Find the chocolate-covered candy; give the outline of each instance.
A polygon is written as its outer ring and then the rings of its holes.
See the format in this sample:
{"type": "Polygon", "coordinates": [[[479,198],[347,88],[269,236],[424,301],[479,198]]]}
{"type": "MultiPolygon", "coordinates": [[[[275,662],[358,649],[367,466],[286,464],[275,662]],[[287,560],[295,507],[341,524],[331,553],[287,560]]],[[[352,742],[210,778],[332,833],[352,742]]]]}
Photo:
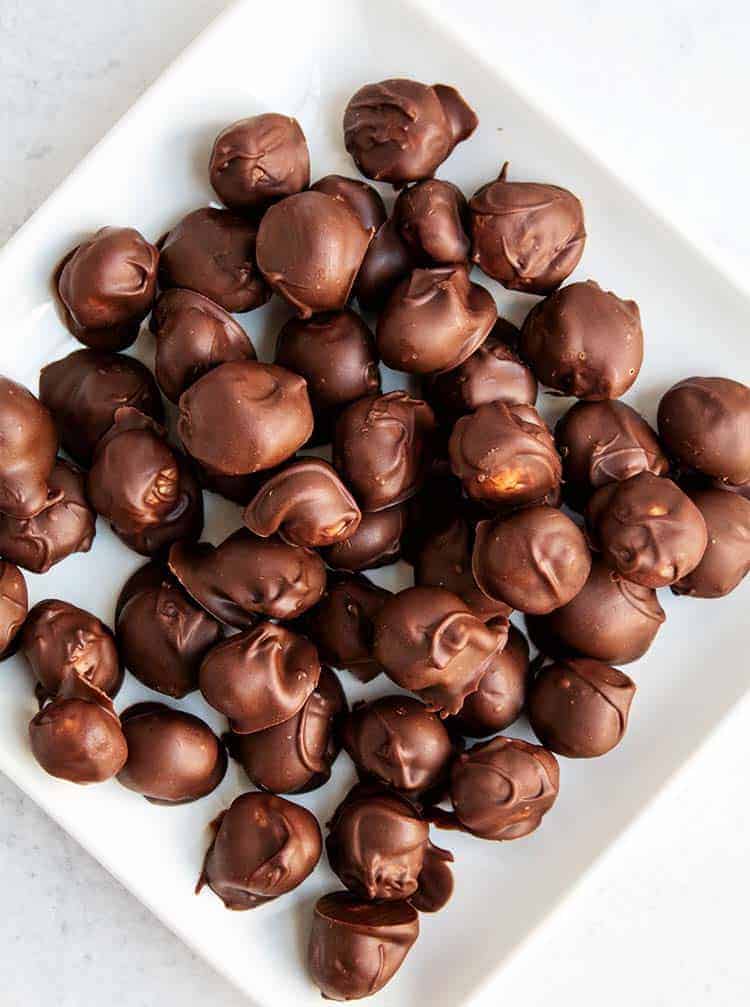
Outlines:
{"type": "Polygon", "coordinates": [[[356,531],[361,519],[361,513],[356,502],[333,468],[326,462],[317,458],[305,458],[290,463],[268,478],[248,504],[243,515],[244,524],[255,534],[266,537],[277,533],[286,541],[293,545],[321,548],[346,539],[356,531]]]}
{"type": "Polygon", "coordinates": [[[0,660],[9,655],[15,650],[18,635],[24,623],[28,610],[28,594],[25,579],[20,570],[13,564],[4,560],[0,559],[0,660]]]}
{"type": "Polygon", "coordinates": [[[316,181],[310,188],[335,198],[347,205],[359,218],[365,229],[374,233],[385,223],[387,215],[384,203],[378,191],[372,186],[359,179],[355,179],[335,174],[330,174],[316,181]]]}
{"type": "Polygon", "coordinates": [[[699,564],[689,573],[672,585],[672,591],[676,594],[704,598],[722,597],[735,589],[750,570],[750,500],[737,493],[730,493],[720,489],[704,489],[691,492],[691,499],[700,512],[706,524],[708,536],[707,547],[699,564]]]}
{"type": "Polygon", "coordinates": [[[499,736],[474,746],[456,760],[451,773],[451,798],[456,818],[466,830],[481,838],[492,840],[512,840],[526,836],[535,830],[554,803],[559,790],[559,766],[553,754],[544,748],[518,739],[499,736]]]}
{"type": "Polygon", "coordinates": [[[482,738],[503,730],[516,721],[520,715],[525,704],[529,675],[529,647],[525,635],[511,623],[506,646],[493,656],[479,683],[478,690],[467,697],[460,711],[449,723],[462,734],[472,737],[482,738]]]}
{"type": "Polygon", "coordinates": [[[263,473],[257,474],[228,475],[217,473],[203,465],[194,461],[194,467],[201,486],[205,489],[217,494],[239,505],[244,507],[255,493],[262,478],[263,473]]]}
{"type": "Polygon", "coordinates": [[[162,293],[155,304],[149,325],[156,338],[155,373],[160,387],[166,397],[176,403],[183,391],[209,370],[223,363],[239,360],[256,360],[255,350],[245,331],[229,313],[206,297],[194,291],[174,288],[162,293]]]}
{"type": "Polygon", "coordinates": [[[470,245],[468,235],[469,219],[467,202],[461,191],[452,183],[437,179],[427,179],[403,190],[396,201],[393,213],[399,232],[415,263],[424,266],[443,264],[465,263],[468,258],[470,245]]]}
{"type": "Polygon", "coordinates": [[[371,240],[357,275],[353,292],[362,308],[372,311],[379,311],[395,287],[410,271],[416,264],[396,225],[395,219],[392,215],[380,227],[371,240]]]}
{"type": "Polygon", "coordinates": [[[406,505],[407,513],[406,527],[402,535],[402,558],[408,563],[416,565],[418,557],[427,542],[437,534],[446,530],[453,522],[456,514],[465,515],[465,501],[463,497],[461,482],[453,476],[445,460],[441,458],[425,479],[417,494],[410,498],[406,505]]]}
{"type": "Polygon", "coordinates": [[[228,736],[229,751],[240,763],[252,783],[260,789],[276,793],[300,793],[317,789],[329,780],[332,765],[340,751],[340,723],[347,709],[346,699],[337,677],[329,668],[323,667],[317,685],[299,711],[290,719],[282,723],[251,734],[228,736]]]}
{"type": "Polygon", "coordinates": [[[265,793],[252,792],[240,795],[215,823],[216,834],[207,852],[197,891],[205,884],[232,910],[251,910],[296,888],[315,868],[322,850],[322,838],[316,818],[306,809],[283,798],[265,793]]]}
{"type": "Polygon", "coordinates": [[[660,401],[658,413],[658,428],[660,437],[669,455],[683,465],[730,484],[739,485],[750,481],[750,387],[739,382],[721,377],[690,377],[679,382],[667,391],[660,401]]]}
{"type": "Polygon", "coordinates": [[[564,493],[567,502],[576,509],[581,510],[594,490],[610,483],[625,480],[645,471],[660,477],[668,473],[669,464],[653,430],[637,412],[625,403],[615,400],[603,400],[594,402],[576,402],[559,420],[555,428],[555,441],[562,460],[564,493]]]}
{"type": "Polygon", "coordinates": [[[554,658],[573,656],[589,657],[614,665],[624,664],[639,659],[649,648],[666,617],[654,590],[626,580],[598,559],[594,559],[586,584],[572,601],[544,616],[527,616],[527,626],[531,639],[544,654],[554,658]]]}
{"type": "Polygon", "coordinates": [[[374,655],[393,681],[423,698],[429,709],[440,712],[441,716],[458,713],[467,695],[477,690],[481,678],[492,656],[505,645],[508,631],[507,620],[497,619],[491,629],[475,616],[459,597],[446,590],[435,587],[413,587],[402,591],[386,601],[375,617],[374,655]]]}
{"type": "Polygon", "coordinates": [[[316,648],[305,638],[280,625],[262,621],[253,628],[231,637],[211,649],[203,659],[199,672],[200,689],[207,702],[229,718],[231,729],[238,734],[251,734],[287,721],[300,710],[317,685],[321,670],[316,648]]]}
{"type": "Polygon", "coordinates": [[[83,474],[68,462],[59,458],[48,480],[49,497],[46,507],[32,518],[16,519],[0,513],[0,555],[34,573],[45,573],[54,565],[75,552],[88,552],[94,539],[96,515],[86,499],[83,474]]]}
{"type": "Polygon", "coordinates": [[[606,754],[622,740],[627,727],[629,710],[636,691],[636,685],[626,674],[599,661],[577,657],[544,666],[533,682],[528,696],[527,713],[532,729],[544,746],[557,754],[573,758],[590,758],[606,754]]]}
{"type": "Polygon", "coordinates": [[[58,439],[51,414],[28,389],[0,374],[0,443],[2,447],[0,458],[0,513],[19,519],[31,518],[48,504],[48,480],[56,462],[58,439]]]}
{"type": "Polygon", "coordinates": [[[586,235],[581,202],[570,192],[558,186],[531,182],[508,182],[506,161],[498,178],[481,187],[472,197],[469,203],[472,241],[472,260],[487,274],[509,289],[545,295],[555,290],[575,268],[582,256],[586,235]]]}
{"type": "Polygon", "coordinates": [[[182,542],[174,545],[169,553],[169,568],[190,596],[216,618],[238,628],[253,626],[259,616],[285,620],[295,618],[319,601],[325,588],[326,578],[325,566],[317,553],[305,548],[293,546],[276,538],[262,539],[241,528],[216,547],[204,542],[194,544],[182,542]]]}
{"type": "Polygon", "coordinates": [[[73,250],[62,263],[57,278],[57,289],[68,328],[81,343],[102,350],[121,350],[130,345],[137,337],[141,321],[151,309],[155,295],[159,251],[134,228],[104,227],[73,250]]]}
{"type": "Polygon", "coordinates": [[[538,303],[528,315],[521,330],[520,355],[529,363],[540,382],[564,394],[590,400],[618,398],[628,390],[637,378],[643,359],[643,336],[638,305],[633,301],[624,301],[611,292],[604,291],[593,280],[569,284],[538,303]]]}
{"type": "Polygon", "coordinates": [[[383,361],[392,368],[410,373],[427,374],[448,371],[462,363],[483,342],[497,318],[497,310],[493,298],[486,289],[472,282],[465,267],[461,265],[427,269],[416,269],[395,288],[388,299],[378,321],[376,334],[378,350],[383,361]]]}
{"type": "Polygon", "coordinates": [[[310,177],[309,152],[304,134],[295,118],[275,113],[264,113],[237,121],[221,131],[214,142],[209,161],[209,177],[214,190],[225,205],[237,211],[261,212],[270,204],[281,198],[300,191],[308,186],[310,177]]]}
{"type": "Polygon", "coordinates": [[[261,306],[270,298],[270,291],[258,268],[256,257],[257,225],[246,217],[229,210],[204,207],[188,214],[166,235],[161,246],[158,279],[161,290],[177,287],[194,290],[231,312],[246,312],[261,306]]]}
{"type": "Polygon", "coordinates": [[[343,121],[345,146],[364,176],[400,187],[409,182],[429,178],[452,151],[456,144],[468,138],[474,131],[478,123],[477,116],[454,88],[440,84],[431,86],[407,79],[390,79],[377,83],[363,85],[351,98],[346,108],[343,121]]]}
{"type": "Polygon", "coordinates": [[[274,291],[290,303],[304,319],[316,312],[339,310],[345,306],[372,235],[363,225],[356,213],[340,200],[317,191],[307,191],[284,199],[266,211],[258,228],[257,260],[264,277],[274,291]]]}
{"type": "Polygon", "coordinates": [[[395,391],[385,395],[364,397],[346,408],[337,421],[334,442],[334,465],[353,492],[364,511],[378,511],[406,500],[417,491],[430,461],[435,425],[434,413],[424,401],[412,398],[405,391],[395,391]]]}
{"type": "Polygon", "coordinates": [[[407,522],[407,508],[405,503],[376,512],[364,514],[356,531],[349,537],[332,545],[322,553],[327,565],[337,570],[353,572],[377,568],[396,562],[400,556],[402,535],[407,522]]]}
{"type": "Polygon", "coordinates": [[[478,524],[472,557],[472,572],[480,590],[489,596],[523,612],[544,614],[565,604],[577,595],[588,578],[591,566],[590,552],[583,533],[573,521],[558,509],[544,505],[518,511],[505,518],[483,521],[478,524]]]}
{"type": "Polygon", "coordinates": [[[179,401],[178,433],[188,453],[203,465],[222,475],[242,475],[273,467],[285,460],[307,441],[313,429],[313,418],[304,378],[282,367],[246,360],[221,364],[204,375],[182,394],[179,401]],[[219,430],[224,432],[223,436],[216,436],[219,430]]]}
{"type": "Polygon", "coordinates": [[[468,496],[494,506],[519,506],[539,501],[559,488],[562,470],[551,433],[534,407],[527,405],[509,405],[496,401],[481,406],[474,412],[459,419],[455,425],[448,445],[453,473],[461,479],[468,496]]]}
{"type": "Polygon", "coordinates": [[[214,790],[224,777],[227,766],[226,749],[206,723],[192,714],[171,708],[161,703],[145,702],[130,707],[120,716],[128,750],[127,761],[118,774],[118,782],[157,804],[180,804],[197,800],[214,790]]]}
{"type": "Polygon", "coordinates": [[[419,916],[413,906],[404,901],[378,903],[362,900],[350,892],[336,892],[320,898],[315,906],[308,950],[308,967],[312,978],[327,1000],[355,1000],[375,994],[387,984],[400,967],[419,934],[419,916]]]}
{"type": "Polygon", "coordinates": [[[81,349],[42,368],[39,381],[40,399],[51,412],[58,430],[62,447],[80,464],[89,466],[97,442],[113,423],[116,409],[126,406],[132,407],[160,422],[164,416],[161,398],[152,374],[141,362],[129,356],[95,349],[81,349]]]}

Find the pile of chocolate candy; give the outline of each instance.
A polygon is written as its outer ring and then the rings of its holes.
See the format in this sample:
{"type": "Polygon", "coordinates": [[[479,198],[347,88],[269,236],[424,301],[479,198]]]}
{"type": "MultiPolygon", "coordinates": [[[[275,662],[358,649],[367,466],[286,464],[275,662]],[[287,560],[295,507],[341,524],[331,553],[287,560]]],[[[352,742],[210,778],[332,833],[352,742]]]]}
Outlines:
{"type": "Polygon", "coordinates": [[[432,176],[453,149],[476,130],[477,117],[455,88],[391,79],[362,87],[345,107],[344,142],[362,175],[399,190],[390,216],[377,189],[360,179],[329,175],[311,185],[307,141],[295,119],[266,113],[232,124],[215,139],[209,179],[225,208],[203,207],[188,214],[154,246],[133,228],[105,226],[71,251],[55,275],[60,307],[69,330],[85,347],[42,369],[38,397],[9,379],[0,378],[0,652],[22,651],[36,679],[40,710],[28,726],[32,754],[49,774],[80,784],[110,779],[163,805],[196,800],[219,785],[231,754],[256,788],[238,797],[216,822],[200,878],[230,909],[251,909],[293,890],[314,870],[323,850],[320,826],[309,810],[283,797],[323,786],[342,746],[361,777],[327,825],[327,859],[344,887],[316,903],[309,947],[309,973],[327,998],[354,999],[375,993],[394,975],[419,934],[419,913],[440,910],[452,893],[451,855],[430,841],[430,825],[460,829],[486,840],[517,840],[536,829],[559,795],[559,757],[603,756],[623,739],[636,684],[617,667],[643,656],[665,620],[656,590],[718,598],[735,589],[750,568],[750,387],[724,377],[687,377],[664,393],[658,409],[658,434],[620,398],[636,381],[644,354],[639,307],[590,281],[561,286],[580,260],[586,242],[582,204],[564,187],[509,179],[507,166],[468,201],[455,185],[432,176]],[[97,514],[147,562],[121,588],[114,633],[91,614],[58,599],[43,600],[29,611],[23,568],[39,573],[92,544],[97,514]],[[118,715],[112,703],[126,670],[151,689],[175,700],[196,689],[229,723],[221,740],[200,718],[162,702],[141,702],[118,715]],[[276,295],[290,306],[271,362],[261,362],[234,313],[250,312],[276,295]],[[217,546],[202,541],[204,488],[243,505],[243,525],[217,546]],[[520,331],[498,315],[493,295],[470,275],[471,264],[507,288],[536,296],[520,331]],[[383,673],[401,689],[349,708],[334,667],[365,682],[383,673]],[[392,594],[361,573],[402,559],[414,569],[414,586],[392,594]],[[551,432],[536,409],[538,384],[577,400],[551,432]],[[124,351],[149,313],[156,375],[124,351]],[[382,392],[379,362],[408,375],[413,392],[382,392]],[[524,711],[539,745],[503,734],[524,711]],[[508,618],[520,612],[540,656],[530,663],[527,638],[508,618]],[[163,397],[177,407],[175,438],[167,435],[163,397]],[[298,451],[332,442],[332,462],[298,451]]]}

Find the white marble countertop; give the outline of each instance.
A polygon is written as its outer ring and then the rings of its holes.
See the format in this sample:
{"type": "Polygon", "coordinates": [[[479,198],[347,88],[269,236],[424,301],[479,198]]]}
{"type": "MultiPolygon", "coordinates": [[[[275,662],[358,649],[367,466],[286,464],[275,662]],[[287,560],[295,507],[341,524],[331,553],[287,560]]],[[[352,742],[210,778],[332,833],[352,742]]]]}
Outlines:
{"type": "MultiPolygon", "coordinates": [[[[743,281],[750,282],[750,212],[747,197],[750,158],[748,41],[750,9],[743,0],[708,5],[704,0],[633,0],[626,5],[609,0],[502,5],[493,0],[441,2],[496,43],[497,59],[528,75],[576,115],[581,135],[596,138],[597,151],[743,281]]],[[[745,795],[750,704],[745,702],[599,866],[536,941],[524,948],[480,1003],[495,1004],[504,996],[523,997],[524,1007],[546,1004],[621,1007],[736,1005],[748,1001],[750,962],[746,946],[746,907],[750,901],[750,811],[745,795]]],[[[4,1007],[32,1007],[45,1001],[60,1007],[84,1007],[105,1002],[124,1007],[210,1002],[213,1007],[239,1007],[245,1001],[176,939],[8,781],[0,776],[0,1001],[4,1007]]],[[[0,241],[7,239],[169,61],[225,4],[220,0],[131,0],[125,5],[90,0],[4,0],[0,8],[0,241]]],[[[707,669],[707,687],[721,668],[707,669]]]]}

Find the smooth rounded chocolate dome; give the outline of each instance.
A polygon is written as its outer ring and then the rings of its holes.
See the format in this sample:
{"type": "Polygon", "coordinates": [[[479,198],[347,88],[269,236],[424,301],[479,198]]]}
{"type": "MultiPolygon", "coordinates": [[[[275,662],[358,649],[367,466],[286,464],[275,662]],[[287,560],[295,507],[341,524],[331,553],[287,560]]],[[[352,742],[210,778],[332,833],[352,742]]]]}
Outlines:
{"type": "Polygon", "coordinates": [[[462,734],[472,737],[483,738],[505,729],[517,720],[524,708],[529,680],[529,647],[525,635],[511,623],[506,646],[493,656],[479,683],[478,690],[467,697],[460,711],[449,723],[462,734]]]}
{"type": "Polygon", "coordinates": [[[0,460],[0,512],[13,518],[22,519],[33,517],[47,505],[49,493],[48,482],[56,461],[58,438],[51,414],[27,388],[0,375],[0,442],[2,449],[0,460]]]}
{"type": "Polygon", "coordinates": [[[394,563],[399,559],[401,552],[401,539],[406,526],[407,510],[405,503],[376,512],[363,514],[359,526],[351,536],[338,542],[323,551],[323,557],[327,565],[336,570],[354,572],[377,568],[394,563]]]}
{"type": "Polygon", "coordinates": [[[706,524],[708,536],[707,547],[699,564],[689,573],[672,585],[672,591],[676,594],[702,598],[716,598],[725,596],[738,586],[750,570],[750,501],[739,494],[717,489],[705,489],[692,492],[691,499],[700,512],[706,524]]]}
{"type": "Polygon", "coordinates": [[[464,263],[468,260],[470,244],[467,232],[469,227],[468,205],[461,191],[452,183],[437,179],[427,179],[403,190],[396,201],[393,213],[400,234],[415,262],[423,266],[464,263]]]}
{"type": "Polygon", "coordinates": [[[13,564],[4,560],[0,559],[0,661],[16,650],[16,642],[20,631],[25,621],[28,610],[28,593],[25,579],[20,570],[13,564]]]}
{"type": "Polygon", "coordinates": [[[372,186],[361,180],[335,174],[330,174],[318,180],[309,187],[314,191],[318,191],[337,199],[342,202],[357,215],[365,229],[374,233],[385,223],[387,215],[384,203],[378,191],[372,186]]]}
{"type": "Polygon", "coordinates": [[[380,227],[371,240],[356,278],[353,292],[362,309],[379,312],[395,287],[416,266],[408,247],[401,236],[393,216],[391,216],[380,227]]]}

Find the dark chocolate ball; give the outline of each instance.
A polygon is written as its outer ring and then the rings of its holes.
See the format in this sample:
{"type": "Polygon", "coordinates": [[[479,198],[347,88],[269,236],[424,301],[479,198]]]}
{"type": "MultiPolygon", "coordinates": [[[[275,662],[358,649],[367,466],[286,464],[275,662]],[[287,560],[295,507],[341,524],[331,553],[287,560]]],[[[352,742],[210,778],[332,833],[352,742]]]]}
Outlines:
{"type": "Polygon", "coordinates": [[[316,181],[310,188],[335,198],[347,205],[359,218],[365,229],[374,233],[385,223],[387,215],[384,203],[378,191],[372,186],[359,179],[355,179],[335,174],[330,174],[316,181]]]}
{"type": "Polygon", "coordinates": [[[396,201],[393,212],[396,224],[414,262],[423,266],[464,263],[468,260],[470,244],[467,232],[469,227],[468,205],[462,192],[452,183],[437,179],[427,179],[403,190],[396,201]]]}
{"type": "Polygon", "coordinates": [[[348,538],[338,542],[323,551],[323,557],[327,565],[337,570],[354,572],[377,568],[391,564],[399,560],[401,549],[401,538],[406,525],[407,515],[407,508],[404,503],[377,512],[364,514],[356,531],[348,538]]]}
{"type": "Polygon", "coordinates": [[[398,283],[416,266],[408,247],[399,233],[395,220],[392,215],[380,227],[371,240],[356,278],[353,292],[362,308],[371,311],[380,311],[387,299],[398,283]]]}
{"type": "Polygon", "coordinates": [[[48,503],[49,491],[48,480],[56,463],[58,437],[51,414],[27,388],[0,375],[0,443],[2,447],[0,458],[0,513],[22,520],[38,514],[48,503]]]}
{"type": "Polygon", "coordinates": [[[524,635],[511,623],[506,646],[493,656],[480,681],[478,690],[467,697],[460,711],[449,723],[462,734],[472,737],[483,738],[505,729],[517,720],[524,708],[529,678],[529,645],[524,635]]]}
{"type": "Polygon", "coordinates": [[[0,558],[0,661],[16,650],[18,635],[24,623],[28,610],[28,593],[25,579],[21,571],[13,564],[0,558]]]}
{"type": "Polygon", "coordinates": [[[672,585],[672,591],[676,594],[704,598],[722,597],[734,590],[750,570],[750,501],[737,493],[730,493],[720,489],[705,489],[692,492],[691,499],[700,512],[706,524],[708,536],[707,547],[699,564],[689,573],[672,585]]]}
{"type": "Polygon", "coordinates": [[[447,530],[452,524],[456,515],[465,516],[466,504],[462,492],[461,482],[453,476],[446,459],[438,459],[437,463],[427,475],[419,490],[406,504],[407,514],[406,528],[402,534],[402,558],[408,563],[416,565],[420,553],[428,542],[436,535],[447,530]]]}

